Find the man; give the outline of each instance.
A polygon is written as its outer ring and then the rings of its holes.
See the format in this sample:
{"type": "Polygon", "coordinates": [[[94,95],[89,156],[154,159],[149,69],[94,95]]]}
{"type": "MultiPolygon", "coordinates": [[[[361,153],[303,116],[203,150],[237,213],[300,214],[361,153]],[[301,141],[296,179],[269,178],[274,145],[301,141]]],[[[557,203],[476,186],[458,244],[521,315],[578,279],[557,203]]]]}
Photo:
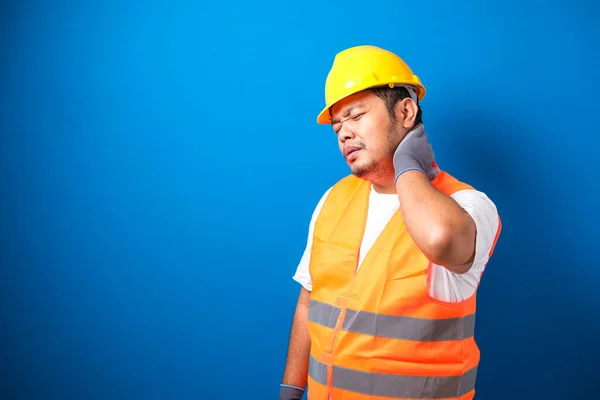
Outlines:
{"type": "Polygon", "coordinates": [[[337,54],[326,81],[326,105],[316,120],[321,124],[330,124],[337,135],[340,150],[352,172],[328,190],[318,203],[310,222],[307,246],[294,277],[302,286],[293,320],[287,359],[279,399],[301,399],[307,384],[309,400],[424,399],[473,399],[479,351],[473,336],[474,330],[476,289],[485,266],[492,254],[501,226],[495,205],[485,194],[451,176],[437,165],[423,125],[420,103],[425,94],[425,87],[404,61],[389,51],[373,46],[357,46],[337,54]]]}

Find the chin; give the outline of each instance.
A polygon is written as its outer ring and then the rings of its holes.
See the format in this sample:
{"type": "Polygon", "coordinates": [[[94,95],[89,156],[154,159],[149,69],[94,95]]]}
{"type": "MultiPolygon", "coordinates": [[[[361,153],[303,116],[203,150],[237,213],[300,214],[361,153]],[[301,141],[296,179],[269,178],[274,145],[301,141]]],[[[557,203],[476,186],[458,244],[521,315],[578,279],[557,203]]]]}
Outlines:
{"type": "Polygon", "coordinates": [[[373,178],[375,172],[373,166],[355,166],[351,167],[352,174],[360,178],[367,180],[372,180],[369,178],[373,178]]]}
{"type": "MultiPolygon", "coordinates": [[[[381,163],[371,162],[369,163],[357,164],[349,166],[353,175],[362,179],[373,182],[373,181],[378,180],[385,176],[389,175],[389,171],[381,163]]],[[[393,170],[392,173],[393,176],[393,170]]]]}

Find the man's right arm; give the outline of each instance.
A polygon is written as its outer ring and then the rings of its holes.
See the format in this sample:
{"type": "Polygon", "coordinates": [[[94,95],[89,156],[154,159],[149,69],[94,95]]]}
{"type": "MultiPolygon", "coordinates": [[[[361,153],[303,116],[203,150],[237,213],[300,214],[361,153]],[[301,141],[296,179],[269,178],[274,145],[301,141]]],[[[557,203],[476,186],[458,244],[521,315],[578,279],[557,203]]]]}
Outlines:
{"type": "Polygon", "coordinates": [[[308,367],[310,352],[310,339],[308,331],[308,317],[311,289],[312,291],[312,282],[309,269],[311,255],[312,239],[315,222],[322,206],[331,189],[331,188],[324,193],[313,212],[309,225],[307,241],[305,249],[299,264],[293,277],[295,281],[301,284],[301,288],[298,299],[293,319],[288,348],[288,353],[280,393],[280,400],[292,400],[301,399],[307,384],[308,376],[308,367]]]}
{"type": "Polygon", "coordinates": [[[280,391],[280,400],[300,400],[302,397],[307,384],[309,356],[310,352],[310,338],[308,332],[308,316],[310,297],[310,292],[303,287],[301,287],[292,323],[286,363],[280,391]]]}

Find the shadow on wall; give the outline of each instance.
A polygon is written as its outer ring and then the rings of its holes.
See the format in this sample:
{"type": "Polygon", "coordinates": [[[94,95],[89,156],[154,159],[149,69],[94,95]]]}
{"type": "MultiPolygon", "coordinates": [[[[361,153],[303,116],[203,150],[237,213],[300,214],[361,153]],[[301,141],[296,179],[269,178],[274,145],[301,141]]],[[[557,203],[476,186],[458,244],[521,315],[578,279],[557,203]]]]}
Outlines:
{"type": "Polygon", "coordinates": [[[600,382],[592,376],[600,351],[597,341],[600,336],[597,306],[576,288],[586,279],[576,271],[587,264],[572,225],[577,222],[571,209],[567,209],[556,199],[556,178],[547,172],[557,169],[552,167],[557,150],[552,143],[536,143],[532,133],[539,133],[545,128],[536,126],[530,121],[505,121],[506,111],[485,111],[480,108],[463,110],[442,121],[442,131],[429,133],[435,148],[436,139],[447,141],[442,159],[436,154],[442,168],[486,193],[497,205],[503,224],[503,229],[494,254],[483,276],[479,292],[476,336],[482,353],[475,398],[487,399],[583,399],[600,390],[600,382]]]}

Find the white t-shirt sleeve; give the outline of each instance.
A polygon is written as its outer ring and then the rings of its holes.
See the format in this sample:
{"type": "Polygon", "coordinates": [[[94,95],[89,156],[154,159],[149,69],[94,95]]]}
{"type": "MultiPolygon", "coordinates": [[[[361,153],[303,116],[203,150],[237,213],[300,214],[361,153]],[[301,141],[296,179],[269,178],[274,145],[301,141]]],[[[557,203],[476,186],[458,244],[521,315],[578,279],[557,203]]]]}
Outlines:
{"type": "Polygon", "coordinates": [[[496,239],[500,225],[498,212],[494,203],[489,199],[485,193],[475,190],[463,190],[455,193],[451,197],[473,218],[476,228],[476,249],[473,264],[469,271],[463,274],[456,274],[441,266],[437,265],[432,266],[429,291],[431,296],[441,301],[452,302],[462,301],[470,297],[475,293],[481,277],[489,258],[489,254],[496,239]]]}
{"type": "Polygon", "coordinates": [[[307,244],[294,276],[293,279],[302,285],[307,291],[312,291],[312,282],[309,269],[310,256],[312,245],[315,222],[328,195],[332,188],[329,188],[320,199],[313,213],[309,224],[307,244]]]}

